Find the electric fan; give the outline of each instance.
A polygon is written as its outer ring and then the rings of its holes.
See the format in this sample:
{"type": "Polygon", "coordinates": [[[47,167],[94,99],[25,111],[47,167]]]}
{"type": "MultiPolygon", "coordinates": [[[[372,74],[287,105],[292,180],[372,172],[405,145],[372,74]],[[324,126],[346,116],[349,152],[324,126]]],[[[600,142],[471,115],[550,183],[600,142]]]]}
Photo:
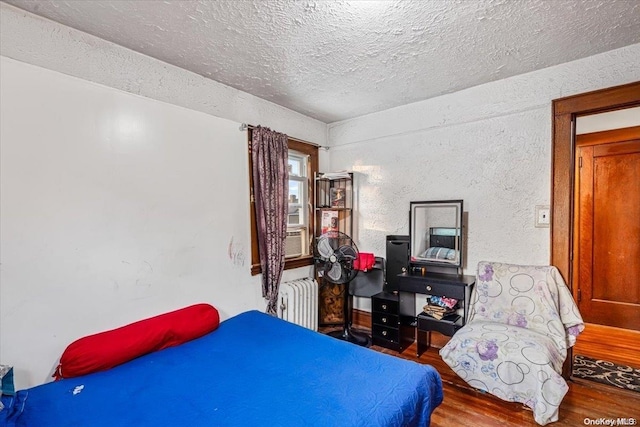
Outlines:
{"type": "Polygon", "coordinates": [[[331,336],[363,346],[370,346],[371,342],[368,336],[364,336],[355,332],[351,328],[351,314],[353,301],[349,291],[349,282],[357,276],[358,270],[354,264],[359,255],[358,248],[349,236],[339,231],[330,231],[317,237],[314,256],[317,276],[331,283],[344,285],[343,317],[344,323],[342,331],[336,331],[328,332],[331,336]]]}

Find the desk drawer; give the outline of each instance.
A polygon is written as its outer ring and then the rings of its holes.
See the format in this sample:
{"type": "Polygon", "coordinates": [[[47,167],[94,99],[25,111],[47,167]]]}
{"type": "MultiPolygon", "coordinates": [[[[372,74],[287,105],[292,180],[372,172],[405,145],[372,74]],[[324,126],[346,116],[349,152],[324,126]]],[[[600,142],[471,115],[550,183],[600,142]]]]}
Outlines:
{"type": "Polygon", "coordinates": [[[416,279],[409,277],[400,277],[400,289],[404,291],[437,296],[446,296],[450,298],[454,298],[460,300],[464,300],[464,296],[465,286],[463,285],[434,283],[428,282],[422,279],[416,279]]]}
{"type": "Polygon", "coordinates": [[[378,338],[392,342],[396,343],[400,343],[400,336],[399,329],[395,328],[378,325],[372,325],[372,337],[378,338]]]}
{"type": "Polygon", "coordinates": [[[372,311],[382,313],[398,314],[398,300],[383,299],[373,298],[372,301],[372,311]]]}
{"type": "Polygon", "coordinates": [[[448,336],[453,336],[458,329],[462,326],[459,319],[455,322],[452,322],[444,320],[438,320],[429,316],[423,315],[417,315],[417,324],[418,330],[425,331],[436,331],[448,336]]]}
{"type": "Polygon", "coordinates": [[[391,314],[374,312],[372,314],[372,323],[375,324],[397,328],[399,324],[399,316],[391,314]]]}
{"type": "Polygon", "coordinates": [[[372,344],[378,346],[379,346],[397,351],[401,351],[402,350],[401,343],[396,342],[385,339],[375,335],[373,336],[372,337],[372,344]]]}

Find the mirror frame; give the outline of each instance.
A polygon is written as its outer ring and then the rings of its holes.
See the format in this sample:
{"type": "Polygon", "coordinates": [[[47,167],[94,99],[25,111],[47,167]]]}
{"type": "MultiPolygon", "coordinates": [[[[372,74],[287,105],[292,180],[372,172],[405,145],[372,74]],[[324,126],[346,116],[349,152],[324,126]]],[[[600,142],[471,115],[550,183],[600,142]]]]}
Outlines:
{"type": "Polygon", "coordinates": [[[438,201],[414,201],[410,202],[409,222],[409,234],[410,238],[409,257],[409,263],[411,267],[421,267],[434,266],[460,269],[463,267],[464,245],[464,234],[463,200],[442,200],[438,201]],[[456,261],[440,260],[432,260],[416,256],[420,252],[418,239],[422,239],[429,231],[430,228],[453,228],[451,227],[437,227],[434,225],[426,224],[418,227],[414,222],[417,220],[416,209],[425,208],[430,207],[452,207],[457,209],[455,216],[456,227],[459,231],[454,242],[454,248],[450,248],[458,251],[456,261]]]}

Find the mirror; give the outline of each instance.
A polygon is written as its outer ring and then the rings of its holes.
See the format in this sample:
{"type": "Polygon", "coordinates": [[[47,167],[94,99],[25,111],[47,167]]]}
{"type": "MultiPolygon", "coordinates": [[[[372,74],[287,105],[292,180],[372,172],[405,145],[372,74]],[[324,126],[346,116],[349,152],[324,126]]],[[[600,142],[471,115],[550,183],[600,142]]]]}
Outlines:
{"type": "Polygon", "coordinates": [[[452,200],[450,201],[432,201],[410,202],[410,264],[417,267],[430,265],[435,266],[458,268],[462,268],[463,246],[462,232],[463,228],[463,200],[452,200]]]}

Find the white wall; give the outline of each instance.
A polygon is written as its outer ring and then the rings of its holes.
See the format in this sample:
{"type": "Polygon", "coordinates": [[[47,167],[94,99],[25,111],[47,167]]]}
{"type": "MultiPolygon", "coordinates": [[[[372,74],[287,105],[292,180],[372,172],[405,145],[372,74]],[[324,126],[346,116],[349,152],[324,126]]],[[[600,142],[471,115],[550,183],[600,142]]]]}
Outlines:
{"type": "MultiPolygon", "coordinates": [[[[325,124],[213,81],[0,3],[0,152],[1,156],[0,325],[0,363],[14,365],[18,389],[42,383],[67,344],[80,337],[204,300],[218,306],[223,319],[248,309],[264,309],[259,275],[251,277],[246,132],[239,132],[240,122],[264,125],[296,137],[322,144],[327,140],[325,124]]],[[[310,275],[310,267],[285,272],[284,281],[310,275]]]]}
{"type": "MultiPolygon", "coordinates": [[[[551,101],[558,98],[640,80],[640,44],[631,46],[581,60],[487,84],[444,96],[329,125],[330,169],[353,169],[357,183],[357,241],[360,250],[384,256],[386,234],[408,234],[409,201],[463,199],[468,218],[467,226],[468,240],[465,274],[474,275],[477,263],[482,260],[529,264],[547,264],[550,258],[550,228],[534,228],[535,205],[549,205],[551,192],[551,101]]],[[[355,305],[368,311],[369,301],[360,299],[355,305]]]]}
{"type": "MultiPolygon", "coordinates": [[[[259,279],[250,275],[250,254],[248,178],[246,134],[238,130],[238,123],[130,94],[2,57],[0,86],[1,194],[1,360],[15,366],[19,387],[41,383],[67,344],[79,337],[198,302],[209,302],[219,309],[223,318],[251,309],[263,309],[259,279]]],[[[309,275],[309,269],[299,269],[297,277],[309,275]]]]}

